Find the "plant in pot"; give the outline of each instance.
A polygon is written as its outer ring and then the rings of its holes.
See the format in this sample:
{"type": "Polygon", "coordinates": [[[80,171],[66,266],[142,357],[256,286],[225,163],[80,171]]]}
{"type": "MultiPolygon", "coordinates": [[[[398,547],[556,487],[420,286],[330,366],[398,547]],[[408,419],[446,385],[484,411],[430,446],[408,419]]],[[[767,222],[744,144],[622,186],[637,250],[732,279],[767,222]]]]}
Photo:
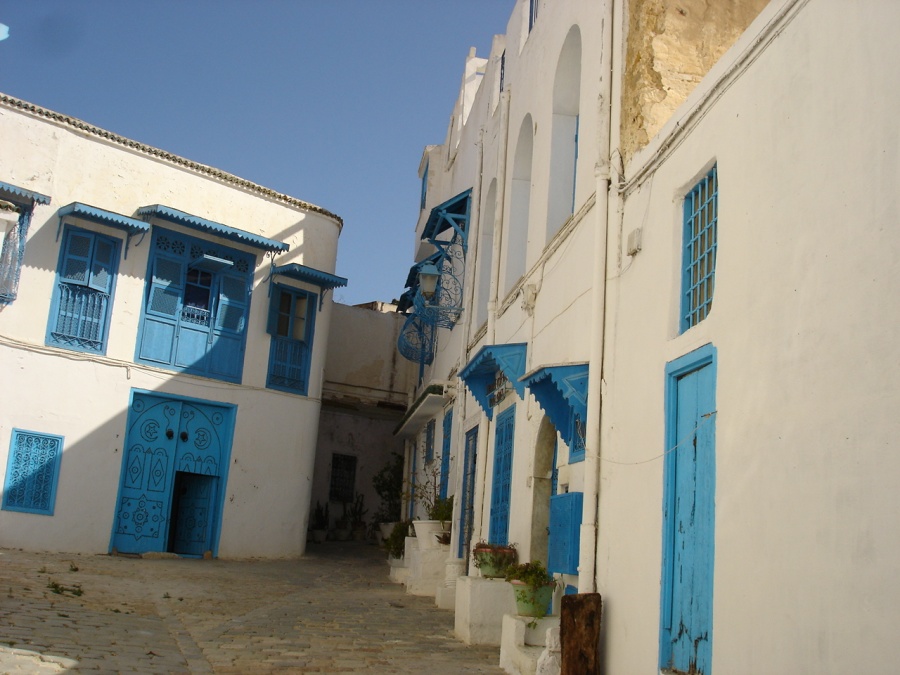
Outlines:
{"type": "Polygon", "coordinates": [[[405,553],[405,539],[409,534],[411,521],[398,521],[394,526],[390,534],[385,541],[385,546],[391,558],[402,559],[405,553]]]}
{"type": "Polygon", "coordinates": [[[536,561],[515,564],[508,567],[506,573],[506,580],[513,585],[518,615],[542,619],[546,615],[557,582],[540,561],[536,561]]]}
{"type": "Polygon", "coordinates": [[[440,523],[441,531],[435,534],[437,541],[441,544],[446,545],[450,543],[451,529],[451,523],[453,515],[453,495],[445,498],[437,498],[428,513],[429,519],[440,523]]]}
{"type": "Polygon", "coordinates": [[[417,520],[413,521],[414,526],[420,547],[427,548],[435,548],[440,540],[436,538],[443,532],[449,532],[452,518],[453,504],[453,497],[441,497],[440,467],[437,462],[432,461],[427,467],[425,473],[425,480],[410,487],[409,498],[419,504],[428,516],[428,520],[417,520]]]}
{"type": "Polygon", "coordinates": [[[317,501],[310,528],[313,542],[321,543],[326,540],[329,523],[329,508],[327,503],[323,506],[317,501]]]}
{"type": "Polygon", "coordinates": [[[353,541],[365,541],[366,529],[365,514],[368,513],[368,509],[364,507],[364,495],[361,493],[355,493],[353,502],[347,510],[353,541]]]}
{"type": "Polygon", "coordinates": [[[394,526],[401,518],[401,513],[403,493],[403,456],[398,453],[394,452],[389,460],[373,477],[373,487],[380,500],[380,504],[373,517],[374,523],[380,530],[382,540],[386,540],[393,530],[394,526]]]}
{"type": "Polygon", "coordinates": [[[505,578],[507,568],[517,563],[518,559],[516,544],[496,544],[480,541],[473,547],[472,556],[475,567],[480,570],[482,577],[489,578],[505,578]]]}
{"type": "Polygon", "coordinates": [[[351,520],[347,502],[342,503],[343,510],[342,515],[335,521],[334,538],[339,541],[346,541],[350,539],[351,535],[351,520]]]}

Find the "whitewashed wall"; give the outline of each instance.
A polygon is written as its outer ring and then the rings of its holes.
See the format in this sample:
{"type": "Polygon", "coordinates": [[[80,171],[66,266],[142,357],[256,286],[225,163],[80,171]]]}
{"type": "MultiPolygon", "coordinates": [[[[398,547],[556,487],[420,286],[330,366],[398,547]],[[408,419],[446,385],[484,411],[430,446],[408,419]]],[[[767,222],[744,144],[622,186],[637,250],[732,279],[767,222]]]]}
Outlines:
{"type": "Polygon", "coordinates": [[[615,341],[608,364],[609,393],[604,411],[611,443],[601,451],[599,590],[603,594],[607,672],[655,672],[658,657],[664,432],[664,364],[710,341],[717,348],[715,557],[712,668],[713,673],[893,672],[900,652],[892,631],[900,616],[897,522],[900,501],[894,479],[900,470],[895,440],[900,432],[897,379],[899,319],[893,308],[900,292],[897,190],[900,182],[897,116],[900,100],[892,67],[900,58],[894,30],[900,11],[893,3],[822,2],[772,3],[716,67],[662,131],[625,169],[628,178],[648,165],[652,171],[627,195],[622,236],[642,227],[644,249],[613,278],[615,341]],[[710,317],[681,336],[677,329],[681,234],[681,199],[713,161],[719,166],[718,253],[715,294],[710,317]],[[757,40],[771,40],[723,86],[719,80],[757,40]],[[767,33],[764,27],[787,7],[792,16],[767,33]],[[654,154],[668,144],[674,149],[656,167],[654,154]]]}
{"type": "MultiPolygon", "coordinates": [[[[127,259],[120,258],[106,357],[94,356],[43,346],[59,254],[57,209],[74,201],[131,216],[140,206],[163,204],[209,220],[289,243],[290,251],[277,257],[277,264],[295,262],[333,273],[340,223],[332,214],[283,202],[273,193],[261,193],[100,137],[6,106],[0,106],[0,137],[5,138],[0,164],[1,181],[51,196],[52,204],[34,208],[17,300],[0,310],[0,370],[3,374],[4,405],[0,406],[0,466],[6,468],[12,427],[65,436],[55,515],[47,516],[0,511],[0,545],[37,549],[91,552],[107,551],[115,511],[129,394],[132,387],[238,405],[219,549],[220,556],[295,556],[303,552],[319,411],[323,364],[329,337],[330,299],[317,317],[308,398],[265,389],[269,342],[265,329],[268,304],[268,262],[259,251],[228,243],[257,255],[241,386],[133,364],[151,237],[132,239],[127,259]]],[[[124,239],[122,231],[91,224],[92,230],[124,239]]]]}

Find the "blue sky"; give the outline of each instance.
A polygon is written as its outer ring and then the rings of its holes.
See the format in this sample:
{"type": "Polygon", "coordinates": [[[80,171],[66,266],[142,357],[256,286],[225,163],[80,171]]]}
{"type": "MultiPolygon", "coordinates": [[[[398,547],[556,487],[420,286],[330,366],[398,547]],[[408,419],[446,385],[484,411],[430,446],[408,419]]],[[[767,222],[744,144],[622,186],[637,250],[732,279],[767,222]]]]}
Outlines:
{"type": "Polygon", "coordinates": [[[493,34],[504,33],[515,0],[155,0],[0,0],[0,23],[9,26],[9,38],[0,42],[0,91],[324,207],[344,218],[336,273],[349,278],[349,287],[335,291],[335,300],[351,304],[399,297],[412,259],[420,186],[417,170],[425,145],[443,143],[470,46],[487,58],[493,34]]]}

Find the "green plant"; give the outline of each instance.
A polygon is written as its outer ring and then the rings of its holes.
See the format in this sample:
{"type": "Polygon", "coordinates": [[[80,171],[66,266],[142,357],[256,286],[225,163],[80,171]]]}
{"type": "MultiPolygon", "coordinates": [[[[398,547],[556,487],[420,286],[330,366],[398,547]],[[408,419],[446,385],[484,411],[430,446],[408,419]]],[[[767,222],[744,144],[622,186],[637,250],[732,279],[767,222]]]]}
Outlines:
{"type": "Polygon", "coordinates": [[[380,504],[373,517],[375,522],[393,522],[400,519],[403,493],[403,473],[404,457],[398,453],[394,452],[388,462],[373,476],[373,487],[380,500],[380,504]]]}
{"type": "Polygon", "coordinates": [[[519,559],[515,544],[496,544],[480,541],[473,547],[472,556],[475,567],[481,569],[483,577],[492,578],[505,577],[506,571],[511,565],[515,565],[519,559]]]}
{"type": "Polygon", "coordinates": [[[450,521],[453,515],[453,496],[443,498],[437,498],[428,512],[429,519],[445,522],[450,521]]]}
{"type": "Polygon", "coordinates": [[[317,501],[313,516],[311,529],[318,530],[327,530],[329,523],[329,508],[327,502],[324,507],[317,501]]]}
{"type": "Polygon", "coordinates": [[[539,560],[511,565],[507,568],[505,577],[507,581],[519,581],[533,588],[538,588],[550,585],[555,584],[555,579],[546,569],[539,560]]]}
{"type": "Polygon", "coordinates": [[[354,501],[347,510],[349,523],[352,528],[356,529],[365,527],[365,515],[368,511],[368,509],[364,508],[364,495],[361,493],[355,493],[354,497],[354,501]]]}
{"type": "Polygon", "coordinates": [[[401,521],[396,523],[389,536],[385,541],[385,546],[390,556],[397,558],[402,558],[405,553],[405,539],[409,534],[411,521],[401,521]]]}

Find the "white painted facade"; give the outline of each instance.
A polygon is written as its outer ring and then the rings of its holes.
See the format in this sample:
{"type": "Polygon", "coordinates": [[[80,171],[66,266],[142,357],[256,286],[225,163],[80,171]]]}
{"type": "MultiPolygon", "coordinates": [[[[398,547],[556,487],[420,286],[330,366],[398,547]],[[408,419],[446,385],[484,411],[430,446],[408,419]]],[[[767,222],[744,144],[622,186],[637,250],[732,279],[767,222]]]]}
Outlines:
{"type": "MultiPolygon", "coordinates": [[[[266,331],[271,261],[262,248],[153,218],[150,224],[254,255],[242,371],[237,383],[202,377],[136,362],[143,299],[146,293],[152,233],[130,237],[125,257],[126,232],[99,222],[67,215],[61,229],[59,210],[74,201],[137,220],[137,209],[157,203],[232,228],[289,245],[274,258],[278,266],[295,263],[332,275],[342,220],[325,210],[23,102],[4,96],[0,102],[0,135],[4,140],[0,182],[51,198],[49,204],[34,205],[16,299],[0,307],[0,370],[3,374],[4,403],[0,409],[0,466],[7,467],[13,428],[64,437],[53,516],[0,510],[0,545],[41,550],[96,552],[110,550],[126,443],[126,421],[134,392],[145,391],[235,406],[236,416],[228,461],[217,483],[222,529],[214,535],[213,553],[223,557],[302,555],[304,548],[325,359],[332,305],[330,294],[317,306],[307,396],[267,388],[270,337],[266,331]],[[48,346],[47,331],[63,233],[69,225],[119,241],[118,265],[105,354],[95,354],[48,346]]],[[[278,275],[278,283],[323,295],[320,286],[278,275]]]]}
{"type": "MultiPolygon", "coordinates": [[[[446,142],[426,149],[427,194],[417,231],[415,263],[434,251],[419,240],[434,208],[471,188],[463,313],[452,330],[439,329],[432,361],[411,396],[416,402],[404,428],[410,470],[415,451],[420,481],[425,428],[434,420],[436,463],[442,448],[441,419],[453,410],[450,492],[457,496],[450,561],[458,554],[466,433],[477,427],[478,451],[470,543],[490,537],[496,425],[504,410],[516,405],[508,541],[517,543],[521,559],[547,559],[547,515],[554,430],[532,390],[507,395],[487,416],[463,375],[492,346],[525,345],[524,375],[561,364],[589,364],[585,459],[573,462],[561,439],[556,462],[558,490],[584,493],[578,574],[562,576],[564,584],[601,594],[605,605],[601,641],[604,673],[655,672],[665,665],[662,630],[666,513],[667,457],[682,450],[669,427],[675,410],[666,398],[667,370],[699,349],[714,350],[714,408],[710,413],[714,452],[711,596],[710,657],[705,673],[890,672],[899,654],[888,633],[898,618],[896,492],[890,482],[899,467],[889,440],[898,434],[892,366],[898,362],[897,321],[888,309],[897,293],[898,239],[896,229],[898,172],[897,115],[900,105],[890,66],[900,54],[890,31],[899,10],[889,3],[844,4],[832,1],[774,0],[757,16],[646,146],[631,154],[621,151],[622,97],[629,13],[626,5],[573,0],[539,7],[538,18],[528,31],[529,0],[521,0],[487,60],[468,58],[465,71],[484,70],[478,91],[461,90],[446,142]],[[718,177],[718,234],[713,301],[709,315],[689,330],[679,327],[685,196],[714,166],[718,177]],[[579,120],[572,206],[561,224],[560,174],[568,161],[553,130],[575,112],[579,120]]],[[[457,583],[457,635],[474,643],[491,630],[460,621],[460,611],[481,616],[466,583],[457,583]]]]}

